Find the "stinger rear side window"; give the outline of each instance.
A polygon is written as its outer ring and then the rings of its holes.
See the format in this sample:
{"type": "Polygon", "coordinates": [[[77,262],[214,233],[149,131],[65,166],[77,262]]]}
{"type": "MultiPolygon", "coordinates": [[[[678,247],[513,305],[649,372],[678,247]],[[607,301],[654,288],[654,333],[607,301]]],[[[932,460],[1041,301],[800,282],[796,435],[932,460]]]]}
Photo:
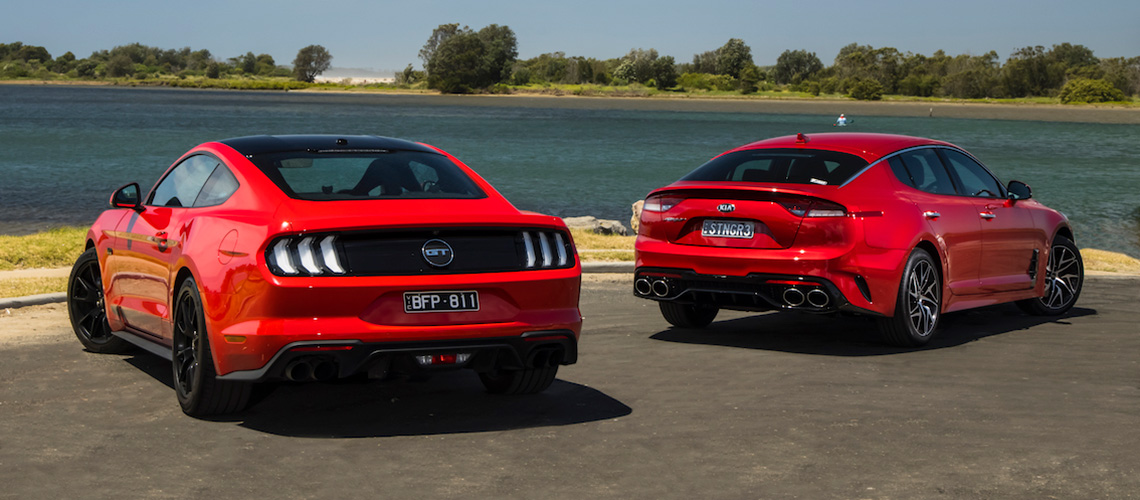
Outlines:
{"type": "Polygon", "coordinates": [[[487,196],[466,173],[443,155],[427,152],[390,150],[342,151],[297,151],[256,154],[249,159],[290,197],[306,200],[339,200],[428,198],[447,199],[482,198],[487,196]]]}
{"type": "Polygon", "coordinates": [[[712,159],[681,179],[682,181],[725,182],[746,182],[792,184],[841,185],[867,166],[868,162],[857,156],[833,151],[793,149],[760,149],[734,152],[712,159]]]}

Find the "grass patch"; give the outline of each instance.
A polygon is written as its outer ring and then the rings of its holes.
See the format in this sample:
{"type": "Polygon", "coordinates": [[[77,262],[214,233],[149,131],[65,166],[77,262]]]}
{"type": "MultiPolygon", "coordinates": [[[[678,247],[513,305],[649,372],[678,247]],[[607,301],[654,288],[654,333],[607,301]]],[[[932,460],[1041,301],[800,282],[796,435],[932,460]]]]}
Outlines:
{"type": "Polygon", "coordinates": [[[633,249],[635,236],[606,235],[598,234],[579,228],[571,228],[570,231],[580,258],[583,262],[606,261],[634,261],[633,249]]]}
{"type": "Polygon", "coordinates": [[[572,228],[570,231],[575,244],[579,249],[602,250],[626,250],[633,251],[635,236],[606,235],[598,234],[579,228],[572,228]]]}
{"type": "Polygon", "coordinates": [[[634,261],[634,252],[632,249],[628,250],[579,250],[579,257],[584,262],[630,262],[634,261]]]}
{"type": "Polygon", "coordinates": [[[5,298],[22,297],[32,295],[61,292],[66,292],[68,277],[28,277],[22,278],[0,279],[0,298],[5,298]]]}
{"type": "Polygon", "coordinates": [[[0,271],[22,269],[71,267],[83,250],[87,229],[83,227],[61,227],[29,235],[19,236],[0,235],[0,271]]]}
{"type": "Polygon", "coordinates": [[[1097,249],[1081,249],[1081,253],[1085,266],[1085,270],[1136,274],[1140,274],[1140,260],[1131,257],[1125,254],[1097,249]]]}

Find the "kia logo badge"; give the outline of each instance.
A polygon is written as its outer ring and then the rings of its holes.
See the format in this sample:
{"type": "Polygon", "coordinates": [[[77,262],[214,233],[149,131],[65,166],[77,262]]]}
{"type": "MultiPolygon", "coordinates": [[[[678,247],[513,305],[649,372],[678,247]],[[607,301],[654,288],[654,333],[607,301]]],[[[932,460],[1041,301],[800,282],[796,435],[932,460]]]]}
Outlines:
{"type": "Polygon", "coordinates": [[[438,239],[433,239],[424,243],[422,247],[422,254],[426,262],[435,267],[446,267],[453,261],[453,251],[450,245],[442,240],[438,239]]]}
{"type": "Polygon", "coordinates": [[[734,204],[730,203],[721,203],[717,208],[720,212],[725,213],[733,212],[736,208],[734,204]]]}

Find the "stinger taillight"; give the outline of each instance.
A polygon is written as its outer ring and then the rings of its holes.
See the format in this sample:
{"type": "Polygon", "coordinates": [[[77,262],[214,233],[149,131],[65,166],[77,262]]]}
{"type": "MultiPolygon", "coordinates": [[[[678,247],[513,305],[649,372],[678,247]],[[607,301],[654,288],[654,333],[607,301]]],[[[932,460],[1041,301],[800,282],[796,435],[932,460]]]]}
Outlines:
{"type": "Polygon", "coordinates": [[[824,200],[805,198],[790,198],[779,200],[779,204],[791,213],[799,217],[812,218],[839,217],[846,217],[847,213],[846,208],[836,203],[824,200]]]}

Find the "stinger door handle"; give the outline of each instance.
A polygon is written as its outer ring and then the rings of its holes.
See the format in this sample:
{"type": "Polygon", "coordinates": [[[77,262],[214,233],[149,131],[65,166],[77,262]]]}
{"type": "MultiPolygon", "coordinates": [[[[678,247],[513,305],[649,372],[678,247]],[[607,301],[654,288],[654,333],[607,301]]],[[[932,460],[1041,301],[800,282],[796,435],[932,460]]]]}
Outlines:
{"type": "Polygon", "coordinates": [[[989,220],[996,218],[996,215],[990,212],[982,212],[978,214],[984,219],[989,220]]]}
{"type": "Polygon", "coordinates": [[[928,219],[936,219],[940,217],[941,215],[939,212],[935,211],[926,211],[922,214],[928,219]]]}

